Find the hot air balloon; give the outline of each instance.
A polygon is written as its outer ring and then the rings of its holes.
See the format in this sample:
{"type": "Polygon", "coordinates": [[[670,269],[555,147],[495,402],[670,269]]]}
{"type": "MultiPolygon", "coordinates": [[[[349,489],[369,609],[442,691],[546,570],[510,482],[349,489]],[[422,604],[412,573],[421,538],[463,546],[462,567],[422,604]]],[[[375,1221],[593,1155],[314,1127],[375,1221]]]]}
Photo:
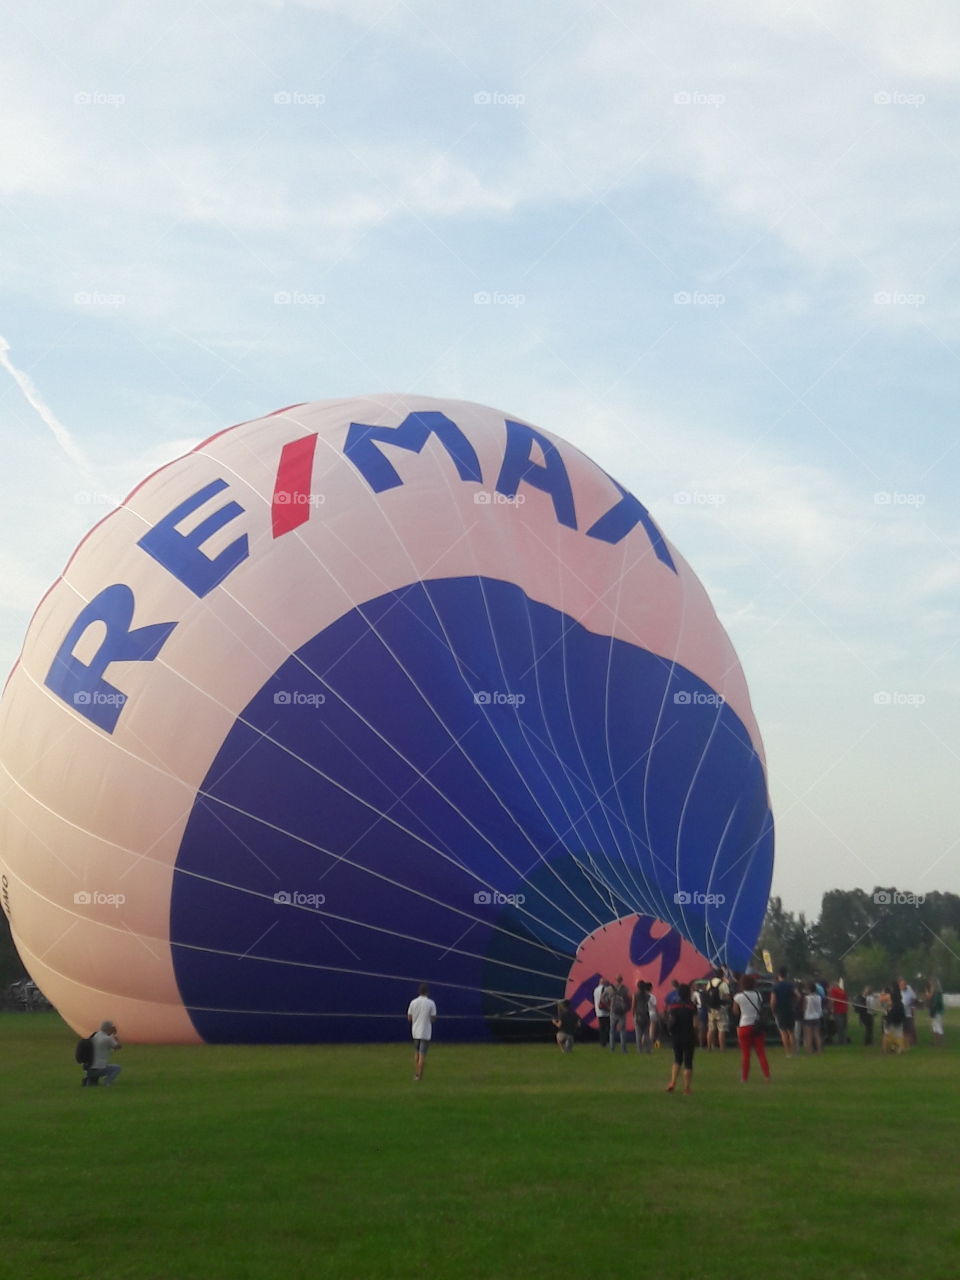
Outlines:
{"type": "Polygon", "coordinates": [[[148,478],[88,534],[38,608],[0,703],[2,905],[29,973],[78,1032],[112,1016],[130,1042],[300,1042],[386,1040],[406,1031],[405,1009],[418,981],[429,981],[450,1040],[516,1035],[566,994],[587,1019],[597,975],[649,978],[659,990],[719,962],[745,968],[762,921],[772,872],[773,836],[762,747],[739,662],[700,583],[637,498],[571,444],[517,417],[471,403],[397,394],[300,404],[221,432],[148,478]]]}

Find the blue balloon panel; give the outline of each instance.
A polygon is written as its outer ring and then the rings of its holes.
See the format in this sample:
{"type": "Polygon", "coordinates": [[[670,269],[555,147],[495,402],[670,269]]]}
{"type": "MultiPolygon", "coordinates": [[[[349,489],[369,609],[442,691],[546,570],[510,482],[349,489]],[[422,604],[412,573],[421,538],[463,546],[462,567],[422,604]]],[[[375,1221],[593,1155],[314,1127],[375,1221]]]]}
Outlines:
{"type": "Polygon", "coordinates": [[[199,790],[182,841],[173,879],[170,931],[177,984],[195,1027],[206,1041],[381,1040],[396,1037],[416,983],[429,981],[448,1039],[484,1039],[545,1010],[561,993],[579,944],[600,924],[635,913],[671,922],[704,956],[743,968],[760,929],[772,875],[773,833],[762,763],[737,715],[691,672],[635,645],[597,634],[504,580],[460,577],[413,583],[355,608],[305,644],[268,679],[234,724],[199,790]]]}

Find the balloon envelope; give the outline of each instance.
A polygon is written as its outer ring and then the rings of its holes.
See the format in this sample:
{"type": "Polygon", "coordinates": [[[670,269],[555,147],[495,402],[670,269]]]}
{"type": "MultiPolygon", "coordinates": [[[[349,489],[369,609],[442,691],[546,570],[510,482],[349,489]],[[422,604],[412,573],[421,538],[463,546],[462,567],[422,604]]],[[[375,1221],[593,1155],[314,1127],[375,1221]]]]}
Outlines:
{"type": "Polygon", "coordinates": [[[392,394],[300,405],[222,432],[150,477],[87,536],[38,608],[0,704],[3,904],[27,969],[72,1026],[84,1032],[109,1015],[130,1041],[378,1041],[406,1031],[405,1010],[418,982],[429,981],[446,1039],[500,1036],[543,1016],[566,994],[589,1021],[597,977],[692,977],[712,960],[745,967],[761,924],[772,874],[773,838],[762,749],[741,669],[701,585],[638,501],[574,447],[538,427],[480,405],[392,394]]]}

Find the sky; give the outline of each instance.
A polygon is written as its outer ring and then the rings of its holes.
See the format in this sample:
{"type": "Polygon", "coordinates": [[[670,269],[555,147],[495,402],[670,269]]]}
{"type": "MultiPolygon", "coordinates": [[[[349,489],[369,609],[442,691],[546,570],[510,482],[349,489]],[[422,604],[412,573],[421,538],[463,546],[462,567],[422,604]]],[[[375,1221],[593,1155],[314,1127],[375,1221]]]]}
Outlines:
{"type": "Polygon", "coordinates": [[[0,23],[0,671],[15,663],[32,612],[82,536],[145,475],[219,429],[295,402],[393,390],[472,400],[521,416],[573,442],[637,495],[702,580],[740,656],[764,740],[778,841],[773,888],[787,908],[817,916],[823,891],[860,886],[960,892],[960,670],[957,374],[960,370],[960,10],[946,4],[762,0],[639,6],[620,0],[466,4],[456,0],[247,0],[114,4],[50,0],[42,6],[7,6],[0,23]]]}

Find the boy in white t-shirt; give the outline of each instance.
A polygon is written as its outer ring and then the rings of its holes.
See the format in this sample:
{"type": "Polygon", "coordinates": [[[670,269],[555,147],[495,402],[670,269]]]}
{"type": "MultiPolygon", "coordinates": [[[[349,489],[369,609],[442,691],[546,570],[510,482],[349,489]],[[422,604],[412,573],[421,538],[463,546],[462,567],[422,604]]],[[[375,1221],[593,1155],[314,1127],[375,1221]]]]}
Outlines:
{"type": "Polygon", "coordinates": [[[432,1036],[432,1027],[437,1015],[436,1005],[429,997],[429,985],[423,982],[419,988],[419,994],[408,1006],[408,1022],[410,1023],[415,1050],[415,1071],[414,1080],[419,1081],[422,1077],[425,1065],[425,1059],[432,1036]]]}

